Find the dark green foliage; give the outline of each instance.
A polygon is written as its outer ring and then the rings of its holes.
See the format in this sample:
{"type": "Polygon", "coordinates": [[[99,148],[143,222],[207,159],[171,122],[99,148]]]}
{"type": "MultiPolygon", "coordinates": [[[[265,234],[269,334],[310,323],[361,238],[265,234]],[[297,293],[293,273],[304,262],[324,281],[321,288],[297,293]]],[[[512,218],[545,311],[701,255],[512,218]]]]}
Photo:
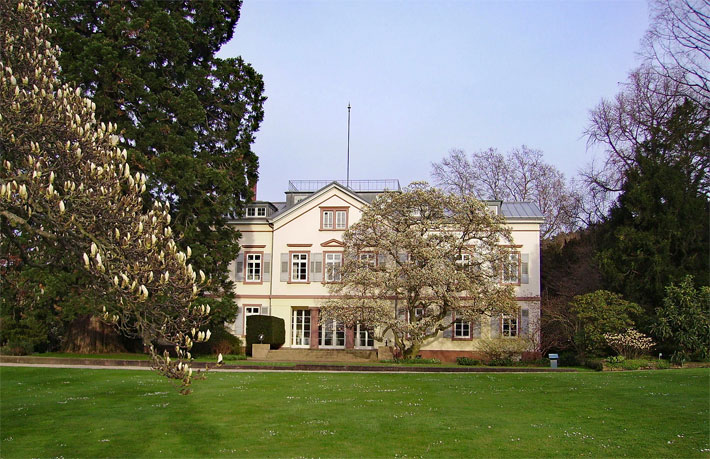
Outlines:
{"type": "Polygon", "coordinates": [[[487,365],[492,366],[514,366],[516,362],[511,358],[507,357],[505,358],[494,358],[487,362],[487,365]]]}
{"type": "Polygon", "coordinates": [[[706,286],[695,288],[693,276],[686,276],[679,284],[670,284],[666,289],[666,293],[662,307],[656,308],[656,321],[652,328],[652,332],[670,348],[673,353],[673,359],[680,362],[692,359],[710,359],[710,287],[706,286]]]}
{"type": "Polygon", "coordinates": [[[192,353],[194,356],[223,354],[223,355],[232,354],[241,354],[243,351],[242,343],[240,338],[233,335],[223,326],[218,326],[211,330],[211,335],[209,340],[205,342],[201,342],[193,344],[192,353]]]}
{"type": "Polygon", "coordinates": [[[589,358],[584,361],[584,366],[593,370],[598,371],[603,371],[604,368],[602,360],[597,358],[589,358]]]}
{"type": "Polygon", "coordinates": [[[469,366],[477,366],[481,365],[481,361],[479,359],[475,359],[467,357],[457,357],[456,361],[458,365],[469,366]]]}
{"type": "Polygon", "coordinates": [[[559,354],[559,358],[558,363],[560,367],[566,367],[579,366],[580,362],[577,355],[575,351],[564,351],[559,354]]]}
{"type": "Polygon", "coordinates": [[[247,354],[251,355],[252,344],[257,344],[262,343],[271,345],[271,349],[279,349],[285,342],[285,323],[283,319],[274,316],[256,315],[246,317],[246,326],[247,330],[246,339],[247,354]],[[263,333],[263,338],[261,341],[258,337],[263,333]]]}
{"type": "Polygon", "coordinates": [[[618,294],[603,290],[599,290],[588,294],[576,296],[570,304],[570,310],[574,317],[574,332],[573,336],[575,348],[581,357],[589,354],[596,355],[603,353],[607,347],[604,333],[621,333],[634,326],[634,318],[641,312],[641,308],[636,304],[625,300],[618,294]]]}
{"type": "MultiPolygon", "coordinates": [[[[628,170],[618,203],[612,208],[607,223],[607,230],[601,242],[600,262],[606,285],[612,290],[620,292],[627,298],[644,306],[649,317],[662,302],[665,287],[672,282],[677,282],[689,274],[695,275],[698,282],[707,284],[710,274],[708,253],[710,253],[710,222],[708,176],[708,163],[710,156],[710,120],[707,114],[688,101],[677,107],[672,117],[652,138],[636,150],[635,167],[628,170]]],[[[647,329],[647,324],[641,324],[641,329],[647,329]]]]}
{"type": "Polygon", "coordinates": [[[49,2],[56,32],[55,40],[63,52],[60,61],[65,79],[77,83],[93,97],[98,118],[117,123],[124,137],[131,169],[146,173],[150,180],[144,198],[148,206],[153,196],[171,201],[175,234],[183,235],[182,244],[192,248],[192,264],[196,271],[201,269],[212,278],[215,296],[202,299],[211,304],[213,324],[220,324],[237,314],[227,268],[238,252],[238,234],[225,225],[226,216],[240,213],[245,201],[253,198],[250,187],[257,179],[258,158],[250,148],[263,117],[263,83],[261,75],[240,58],[220,59],[214,55],[233,36],[241,5],[240,1],[214,0],[171,2],[153,0],[137,2],[90,2],[70,0],[54,0],[49,2]]]}

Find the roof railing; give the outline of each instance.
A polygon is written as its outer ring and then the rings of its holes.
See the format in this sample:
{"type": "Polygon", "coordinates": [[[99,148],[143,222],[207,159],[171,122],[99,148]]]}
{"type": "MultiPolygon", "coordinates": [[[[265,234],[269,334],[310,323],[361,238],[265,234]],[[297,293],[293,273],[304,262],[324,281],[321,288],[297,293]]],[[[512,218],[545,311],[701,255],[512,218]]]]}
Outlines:
{"type": "Polygon", "coordinates": [[[288,192],[314,192],[324,187],[333,182],[335,182],[355,192],[371,192],[394,191],[400,191],[401,189],[398,179],[379,179],[375,180],[289,180],[288,192]]]}

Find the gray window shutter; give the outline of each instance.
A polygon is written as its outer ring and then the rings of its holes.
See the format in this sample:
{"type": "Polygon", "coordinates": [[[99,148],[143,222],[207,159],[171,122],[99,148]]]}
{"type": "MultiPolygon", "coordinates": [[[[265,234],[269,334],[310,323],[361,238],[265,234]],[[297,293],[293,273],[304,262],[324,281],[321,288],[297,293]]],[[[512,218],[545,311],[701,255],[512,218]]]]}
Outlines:
{"type": "Polygon", "coordinates": [[[521,254],[521,283],[524,284],[528,284],[529,282],[529,255],[528,253],[525,253],[521,254]]]}
{"type": "Polygon", "coordinates": [[[243,282],[244,280],[244,264],[243,262],[244,258],[243,254],[239,253],[237,257],[235,269],[235,281],[238,282],[243,282]]]}
{"type": "Polygon", "coordinates": [[[263,261],[263,281],[266,282],[270,282],[271,280],[271,254],[264,254],[263,261]]]}
{"type": "Polygon", "coordinates": [[[281,264],[280,281],[282,282],[286,282],[290,279],[288,279],[289,271],[289,254],[287,253],[282,253],[280,254],[281,260],[281,264]]]}
{"type": "Polygon", "coordinates": [[[311,253],[310,268],[310,282],[321,282],[323,279],[323,262],[322,253],[311,253]]]}
{"type": "Polygon", "coordinates": [[[453,330],[454,324],[452,323],[451,325],[443,330],[443,338],[448,339],[453,339],[453,330]]]}
{"type": "Polygon", "coordinates": [[[384,253],[378,253],[377,256],[377,264],[381,266],[387,265],[386,264],[386,254],[384,253]]]}
{"type": "Polygon", "coordinates": [[[407,261],[407,253],[402,253],[398,254],[399,263],[406,263],[407,261]]]}
{"type": "Polygon", "coordinates": [[[234,330],[236,335],[243,335],[244,333],[244,310],[243,306],[238,306],[237,315],[236,317],[234,330]]]}
{"type": "Polygon", "coordinates": [[[501,334],[501,317],[502,316],[498,315],[496,316],[492,316],[490,319],[490,327],[491,325],[490,334],[491,338],[499,338],[501,334]]]}
{"type": "Polygon", "coordinates": [[[261,306],[261,315],[270,315],[270,308],[268,305],[265,305],[261,306]]]}
{"type": "Polygon", "coordinates": [[[402,307],[400,308],[398,308],[396,313],[397,315],[397,320],[402,321],[407,321],[408,312],[406,308],[402,307]]]}
{"type": "Polygon", "coordinates": [[[521,312],[521,333],[524,337],[529,335],[529,310],[527,309],[522,309],[521,312]]]}
{"type": "Polygon", "coordinates": [[[481,317],[479,316],[478,318],[471,322],[472,332],[472,337],[476,339],[481,338],[481,317]]]}

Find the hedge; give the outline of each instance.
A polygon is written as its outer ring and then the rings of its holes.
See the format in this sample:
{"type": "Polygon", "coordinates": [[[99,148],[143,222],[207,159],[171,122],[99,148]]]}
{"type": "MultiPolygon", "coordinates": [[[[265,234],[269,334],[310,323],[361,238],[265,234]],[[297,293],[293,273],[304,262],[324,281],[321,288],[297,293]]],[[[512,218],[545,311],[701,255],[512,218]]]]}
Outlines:
{"type": "Polygon", "coordinates": [[[246,316],[246,326],[247,332],[246,336],[247,348],[247,353],[251,356],[252,345],[261,343],[266,344],[270,344],[270,349],[279,349],[285,342],[285,323],[283,319],[274,316],[256,315],[246,316]],[[259,334],[263,334],[263,340],[259,339],[259,334]]]}

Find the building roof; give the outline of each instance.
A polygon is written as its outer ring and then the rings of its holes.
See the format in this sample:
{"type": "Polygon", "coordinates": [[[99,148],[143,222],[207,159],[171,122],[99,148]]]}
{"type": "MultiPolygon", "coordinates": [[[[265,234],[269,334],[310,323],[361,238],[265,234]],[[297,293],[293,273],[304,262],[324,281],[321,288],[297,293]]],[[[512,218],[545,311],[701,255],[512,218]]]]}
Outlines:
{"type": "Polygon", "coordinates": [[[503,202],[501,205],[501,212],[504,217],[512,219],[544,219],[544,216],[536,204],[532,202],[503,202]]]}

